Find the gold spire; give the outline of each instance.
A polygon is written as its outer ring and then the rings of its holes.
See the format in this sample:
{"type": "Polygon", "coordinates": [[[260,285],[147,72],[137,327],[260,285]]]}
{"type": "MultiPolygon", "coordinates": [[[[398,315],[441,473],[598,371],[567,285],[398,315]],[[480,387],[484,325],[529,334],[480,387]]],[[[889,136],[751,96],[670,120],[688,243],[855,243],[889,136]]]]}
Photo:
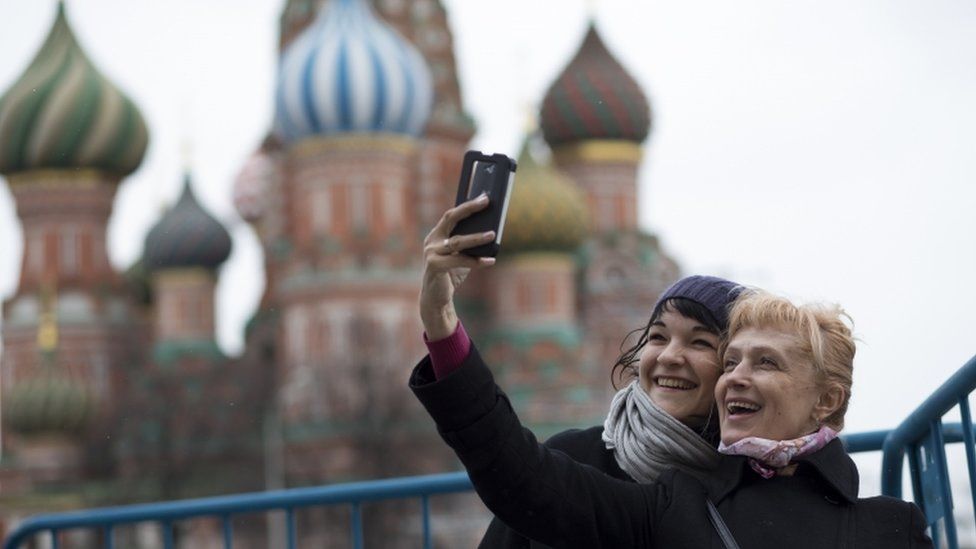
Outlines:
{"type": "Polygon", "coordinates": [[[42,307],[37,334],[37,344],[39,349],[42,354],[52,354],[57,348],[59,335],[58,331],[57,312],[57,291],[55,283],[45,284],[41,291],[41,303],[42,307]]]}

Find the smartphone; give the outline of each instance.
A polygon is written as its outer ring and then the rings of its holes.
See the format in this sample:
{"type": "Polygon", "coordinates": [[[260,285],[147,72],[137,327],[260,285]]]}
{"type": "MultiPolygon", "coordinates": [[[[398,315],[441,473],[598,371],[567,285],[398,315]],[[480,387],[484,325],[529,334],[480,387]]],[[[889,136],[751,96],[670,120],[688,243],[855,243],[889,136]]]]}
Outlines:
{"type": "Polygon", "coordinates": [[[480,246],[463,250],[464,254],[475,257],[495,257],[500,249],[505,220],[513,186],[517,165],[515,160],[503,154],[486,155],[478,151],[467,151],[464,157],[455,204],[456,205],[478,197],[482,193],[487,194],[490,204],[484,209],[460,221],[450,235],[471,234],[494,231],[496,236],[494,241],[480,246]]]}

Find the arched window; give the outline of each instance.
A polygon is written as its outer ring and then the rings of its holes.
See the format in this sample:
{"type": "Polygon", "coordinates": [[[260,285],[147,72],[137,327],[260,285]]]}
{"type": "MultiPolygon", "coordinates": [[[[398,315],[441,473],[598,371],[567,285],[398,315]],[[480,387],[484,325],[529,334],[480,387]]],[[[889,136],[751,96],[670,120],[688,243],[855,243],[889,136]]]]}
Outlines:
{"type": "Polygon", "coordinates": [[[371,209],[370,198],[369,194],[370,188],[365,184],[357,184],[350,187],[350,202],[351,228],[356,232],[367,231],[370,225],[371,209]]]}
{"type": "Polygon", "coordinates": [[[314,233],[321,234],[330,232],[332,229],[333,218],[332,214],[331,187],[318,187],[313,190],[311,194],[311,209],[312,225],[314,233]]]}
{"type": "Polygon", "coordinates": [[[388,227],[399,228],[403,221],[403,202],[401,196],[402,189],[396,187],[386,186],[384,189],[384,201],[383,208],[388,227]]]}
{"type": "Polygon", "coordinates": [[[59,270],[62,274],[69,275],[77,274],[79,270],[79,236],[77,228],[73,225],[63,225],[61,229],[59,237],[59,270]]]}
{"type": "Polygon", "coordinates": [[[33,275],[38,275],[42,274],[45,253],[44,248],[44,239],[43,234],[39,231],[35,230],[28,234],[27,241],[27,272],[33,275]]]}

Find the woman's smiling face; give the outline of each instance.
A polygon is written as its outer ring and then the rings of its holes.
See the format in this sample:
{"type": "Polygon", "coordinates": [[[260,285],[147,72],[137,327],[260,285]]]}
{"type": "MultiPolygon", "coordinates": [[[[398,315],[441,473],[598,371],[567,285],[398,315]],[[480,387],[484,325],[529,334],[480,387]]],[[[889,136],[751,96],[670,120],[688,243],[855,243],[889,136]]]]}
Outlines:
{"type": "Polygon", "coordinates": [[[647,342],[641,353],[639,361],[639,376],[641,386],[654,402],[671,416],[692,427],[698,427],[706,422],[714,406],[714,387],[721,372],[718,358],[719,335],[699,322],[666,307],[661,314],[649,327],[647,342]]]}
{"type": "Polygon", "coordinates": [[[721,440],[727,445],[747,437],[753,436],[774,440],[788,440],[808,434],[816,430],[820,421],[830,412],[820,403],[823,392],[812,363],[799,352],[796,336],[780,329],[748,327],[736,332],[727,345],[723,358],[725,369],[714,390],[721,423],[721,440]]]}

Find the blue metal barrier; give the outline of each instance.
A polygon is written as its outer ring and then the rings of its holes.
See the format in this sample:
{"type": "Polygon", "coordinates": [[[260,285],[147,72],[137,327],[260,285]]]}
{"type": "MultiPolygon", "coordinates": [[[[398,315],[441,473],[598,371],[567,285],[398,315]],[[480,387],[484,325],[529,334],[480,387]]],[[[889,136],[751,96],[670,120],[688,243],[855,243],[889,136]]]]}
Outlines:
{"type": "MultiPolygon", "coordinates": [[[[293,549],[296,545],[295,511],[306,507],[347,505],[351,508],[353,546],[357,549],[363,548],[361,503],[414,498],[420,499],[424,548],[431,548],[429,498],[434,495],[470,491],[472,486],[466,474],[461,472],[254,493],[40,515],[26,520],[4,543],[3,549],[17,549],[37,535],[49,534],[53,549],[59,548],[59,533],[75,529],[94,529],[103,532],[104,547],[111,549],[114,545],[113,535],[116,527],[152,521],[162,526],[164,547],[173,548],[173,526],[175,522],[204,517],[221,519],[225,549],[233,546],[233,516],[247,513],[284,511],[286,515],[287,547],[293,549]]],[[[841,437],[849,453],[883,450],[882,492],[900,498],[904,457],[908,454],[915,500],[926,513],[936,547],[958,548],[944,444],[961,442],[965,444],[969,478],[976,510],[976,440],[968,398],[976,388],[976,358],[975,356],[924,402],[895,430],[848,434],[841,437]],[[942,417],[958,405],[963,422],[955,424],[943,424],[942,417]]]]}
{"type": "MultiPolygon", "coordinates": [[[[354,547],[362,548],[363,540],[360,506],[362,502],[397,499],[420,498],[421,502],[424,547],[431,547],[429,499],[433,495],[470,491],[472,487],[466,473],[458,473],[400,478],[317,487],[292,489],[149,504],[139,504],[81,511],[40,515],[26,520],[6,541],[3,549],[18,549],[20,545],[38,534],[50,534],[52,547],[58,548],[58,533],[74,529],[91,529],[103,531],[105,548],[114,548],[113,532],[117,526],[153,521],[162,527],[164,545],[167,549],[173,547],[172,527],[178,521],[206,517],[221,519],[225,548],[233,545],[232,517],[255,512],[286,511],[287,547],[295,548],[297,536],[294,515],[296,509],[314,506],[349,505],[352,511],[352,538],[354,547]]],[[[890,431],[872,431],[841,436],[849,453],[879,451],[890,431]]]]}
{"type": "Polygon", "coordinates": [[[976,357],[973,357],[887,436],[883,444],[882,493],[901,498],[904,457],[908,454],[914,500],[924,511],[931,529],[933,541],[936,547],[959,548],[945,448],[945,443],[964,442],[971,491],[976,519],[976,448],[969,397],[976,388],[976,357]],[[961,417],[961,424],[943,425],[943,416],[958,405],[961,417]]]}
{"type": "Polygon", "coordinates": [[[201,517],[217,518],[222,520],[224,548],[233,547],[233,530],[231,521],[234,515],[282,510],[286,512],[287,548],[295,549],[297,539],[294,515],[296,509],[314,506],[349,505],[352,510],[352,538],[355,549],[363,548],[363,534],[359,511],[361,503],[385,500],[418,498],[421,504],[424,547],[431,548],[429,496],[470,491],[472,486],[465,472],[398,478],[325,486],[231,495],[170,502],[134,505],[41,515],[26,519],[4,543],[4,549],[16,549],[38,534],[49,533],[52,549],[59,549],[59,532],[76,529],[102,530],[104,537],[104,548],[114,548],[114,529],[118,526],[144,522],[157,522],[163,529],[164,546],[168,549],[173,547],[172,527],[174,522],[201,517]]]}

